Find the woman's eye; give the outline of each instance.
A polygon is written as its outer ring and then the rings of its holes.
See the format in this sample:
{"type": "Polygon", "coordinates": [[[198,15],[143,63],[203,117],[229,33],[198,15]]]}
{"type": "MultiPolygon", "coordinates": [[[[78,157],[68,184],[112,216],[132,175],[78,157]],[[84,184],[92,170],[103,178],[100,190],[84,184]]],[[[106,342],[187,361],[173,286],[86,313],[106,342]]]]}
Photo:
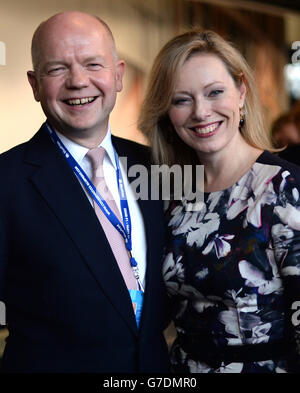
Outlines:
{"type": "Polygon", "coordinates": [[[175,98],[172,103],[174,104],[172,105],[183,105],[189,103],[191,100],[188,98],[175,98]]]}
{"type": "Polygon", "coordinates": [[[217,90],[214,90],[209,93],[209,97],[214,97],[218,96],[223,93],[223,90],[219,89],[215,89],[217,90]]]}

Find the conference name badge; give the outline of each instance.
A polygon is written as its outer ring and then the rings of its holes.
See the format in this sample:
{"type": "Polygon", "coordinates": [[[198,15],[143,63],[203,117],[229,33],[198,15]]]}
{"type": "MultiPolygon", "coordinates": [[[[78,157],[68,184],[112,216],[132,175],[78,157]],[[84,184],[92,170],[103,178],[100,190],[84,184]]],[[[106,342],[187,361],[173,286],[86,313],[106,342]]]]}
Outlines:
{"type": "Polygon", "coordinates": [[[137,326],[139,328],[142,310],[142,308],[144,293],[140,290],[136,290],[130,289],[129,292],[131,299],[135,315],[137,326]]]}

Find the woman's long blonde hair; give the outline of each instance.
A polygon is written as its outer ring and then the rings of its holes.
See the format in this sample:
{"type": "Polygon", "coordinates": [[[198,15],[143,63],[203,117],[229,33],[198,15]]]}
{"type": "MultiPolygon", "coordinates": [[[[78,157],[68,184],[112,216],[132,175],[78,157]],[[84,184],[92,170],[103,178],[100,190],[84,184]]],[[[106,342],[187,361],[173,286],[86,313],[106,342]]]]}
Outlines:
{"type": "Polygon", "coordinates": [[[193,30],[172,38],[159,52],[153,64],[138,123],[139,128],[151,143],[154,163],[173,165],[173,164],[189,164],[194,162],[196,156],[194,151],[179,138],[169,119],[168,113],[171,103],[180,68],[192,55],[206,53],[213,54],[221,58],[238,88],[244,81],[247,91],[244,106],[244,125],[240,127],[240,131],[247,143],[254,147],[265,150],[274,150],[264,125],[261,106],[252,71],[241,53],[230,43],[213,31],[205,31],[193,30]]]}

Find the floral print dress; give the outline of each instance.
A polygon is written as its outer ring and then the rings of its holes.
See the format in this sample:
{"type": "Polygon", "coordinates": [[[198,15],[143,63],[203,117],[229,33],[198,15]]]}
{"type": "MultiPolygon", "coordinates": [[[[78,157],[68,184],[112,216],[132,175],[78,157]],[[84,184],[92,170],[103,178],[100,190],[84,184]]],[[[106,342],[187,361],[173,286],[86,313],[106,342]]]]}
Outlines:
{"type": "Polygon", "coordinates": [[[190,211],[185,201],[171,201],[165,210],[169,236],[163,270],[165,282],[173,305],[173,317],[178,335],[171,349],[171,361],[175,372],[220,373],[266,373],[299,372],[300,300],[300,168],[289,163],[266,151],[260,156],[249,171],[235,184],[226,190],[204,194],[204,201],[201,208],[196,211],[190,211]],[[291,358],[290,355],[254,361],[221,361],[213,364],[184,349],[179,337],[184,337],[185,341],[196,347],[200,343],[198,351],[206,351],[206,343],[212,343],[217,349],[230,348],[268,343],[275,343],[287,336],[293,336],[295,352],[291,358]]]}

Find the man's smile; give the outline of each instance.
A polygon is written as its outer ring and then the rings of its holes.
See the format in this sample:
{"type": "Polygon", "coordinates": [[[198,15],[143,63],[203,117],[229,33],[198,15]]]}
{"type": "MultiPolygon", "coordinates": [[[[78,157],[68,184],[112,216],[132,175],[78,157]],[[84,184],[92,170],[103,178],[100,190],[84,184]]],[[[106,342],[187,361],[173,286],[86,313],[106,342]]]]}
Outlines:
{"type": "Polygon", "coordinates": [[[67,99],[62,101],[68,105],[73,106],[80,106],[88,104],[96,100],[97,96],[93,96],[95,97],[89,97],[77,98],[67,99]]]}

